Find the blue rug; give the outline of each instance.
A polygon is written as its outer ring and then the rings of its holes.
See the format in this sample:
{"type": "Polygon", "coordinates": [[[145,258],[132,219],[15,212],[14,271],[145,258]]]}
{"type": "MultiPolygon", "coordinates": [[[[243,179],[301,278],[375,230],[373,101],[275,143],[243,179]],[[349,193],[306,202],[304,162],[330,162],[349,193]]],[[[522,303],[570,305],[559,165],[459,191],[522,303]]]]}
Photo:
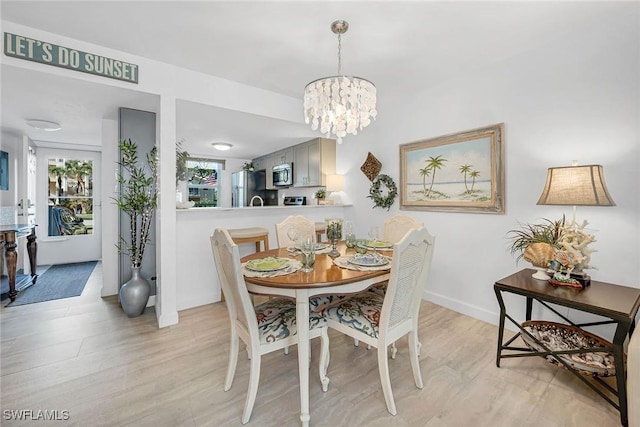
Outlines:
{"type": "MultiPolygon", "coordinates": [[[[97,261],[89,261],[89,262],[55,265],[48,268],[45,272],[38,276],[35,284],[20,292],[14,302],[6,305],[10,307],[52,300],[72,297],[81,295],[87,281],[94,269],[97,261]]],[[[6,280],[2,280],[4,285],[6,280]]]]}

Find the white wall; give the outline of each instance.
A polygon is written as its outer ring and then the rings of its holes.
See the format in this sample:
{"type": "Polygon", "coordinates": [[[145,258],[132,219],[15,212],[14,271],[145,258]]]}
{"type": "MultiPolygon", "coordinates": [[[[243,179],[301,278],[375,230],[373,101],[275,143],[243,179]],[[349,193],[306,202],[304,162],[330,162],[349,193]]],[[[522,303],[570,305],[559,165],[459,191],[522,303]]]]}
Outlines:
{"type": "Polygon", "coordinates": [[[497,323],[498,308],[492,286],[494,281],[530,265],[523,261],[517,266],[507,247],[506,231],[518,227],[518,222],[532,222],[543,218],[556,219],[565,214],[571,218],[571,208],[536,205],[544,184],[548,167],[570,165],[575,158],[580,164],[603,164],[609,192],[618,206],[608,208],[578,207],[578,220],[587,219],[596,236],[592,262],[598,269],[588,271],[593,279],[640,288],[640,206],[639,202],[640,116],[639,61],[640,43],[638,5],[626,4],[616,8],[615,13],[603,14],[589,32],[575,33],[567,21],[566,37],[479,70],[471,65],[467,73],[445,81],[405,88],[399,78],[399,87],[378,87],[379,118],[358,136],[347,138],[338,148],[338,173],[346,173],[345,186],[354,203],[352,217],[360,219],[356,224],[360,234],[371,221],[381,224],[386,215],[399,213],[399,198],[388,213],[377,208],[372,211],[372,201],[367,198],[369,182],[359,169],[369,150],[383,162],[382,171],[399,183],[399,144],[503,122],[505,126],[506,213],[502,215],[405,211],[424,223],[437,238],[427,298],[437,303],[481,319],[497,323]]]}

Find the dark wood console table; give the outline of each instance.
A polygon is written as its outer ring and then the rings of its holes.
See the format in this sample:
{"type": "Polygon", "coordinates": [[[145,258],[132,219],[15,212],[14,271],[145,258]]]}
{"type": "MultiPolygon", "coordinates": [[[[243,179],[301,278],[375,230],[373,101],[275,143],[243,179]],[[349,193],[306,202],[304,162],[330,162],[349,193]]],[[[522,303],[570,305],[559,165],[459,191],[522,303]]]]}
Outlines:
{"type": "Polygon", "coordinates": [[[8,271],[9,291],[9,296],[12,303],[14,301],[19,291],[35,283],[37,278],[36,270],[37,262],[37,246],[35,229],[36,225],[30,224],[9,224],[7,225],[0,225],[0,241],[3,245],[4,253],[8,271]],[[17,257],[16,248],[17,247],[16,238],[27,236],[27,248],[30,264],[30,278],[27,283],[23,284],[17,288],[16,283],[17,257]]]}
{"type": "Polygon", "coordinates": [[[640,307],[640,289],[593,281],[586,289],[577,289],[565,287],[554,287],[545,281],[537,280],[531,277],[535,270],[526,269],[495,282],[494,289],[500,308],[500,318],[497,349],[496,366],[500,367],[500,358],[537,356],[552,357],[580,379],[619,411],[622,426],[628,426],[628,412],[626,386],[626,369],[624,357],[623,346],[626,337],[632,335],[635,325],[635,317],[640,307]],[[555,351],[550,349],[526,331],[521,324],[507,313],[502,293],[510,293],[526,297],[526,321],[531,320],[533,301],[537,302],[557,315],[569,324],[579,328],[589,326],[608,324],[617,324],[611,348],[592,348],[579,350],[555,351]],[[587,353],[596,351],[608,351],[614,355],[616,379],[616,390],[600,378],[594,375],[595,384],[588,380],[559,357],[560,354],[587,353]],[[601,316],[609,320],[577,324],[573,322],[553,308],[549,303],[601,316]],[[545,351],[536,351],[529,348],[510,346],[516,339],[525,334],[531,340],[535,341],[545,351]],[[509,319],[521,331],[503,344],[505,319],[509,319]],[[609,391],[617,397],[617,403],[612,400],[603,390],[609,391]],[[510,350],[509,354],[501,354],[506,350],[510,350]]]}

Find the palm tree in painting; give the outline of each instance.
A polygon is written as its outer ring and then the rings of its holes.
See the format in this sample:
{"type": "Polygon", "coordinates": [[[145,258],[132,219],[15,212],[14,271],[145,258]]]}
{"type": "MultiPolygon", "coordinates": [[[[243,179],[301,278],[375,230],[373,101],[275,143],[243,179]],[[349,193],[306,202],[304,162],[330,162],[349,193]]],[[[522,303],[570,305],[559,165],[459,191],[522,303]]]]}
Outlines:
{"type": "Polygon", "coordinates": [[[471,172],[471,165],[462,165],[460,168],[460,173],[463,173],[464,175],[464,182],[465,188],[467,193],[469,193],[469,189],[467,185],[467,173],[471,172]]]}
{"type": "Polygon", "coordinates": [[[435,180],[436,170],[440,169],[444,166],[444,162],[448,160],[441,157],[443,156],[439,155],[435,157],[431,156],[427,162],[427,168],[432,170],[430,187],[426,196],[429,197],[431,194],[433,185],[435,180]]]}
{"type": "Polygon", "coordinates": [[[473,170],[475,171],[470,172],[470,176],[472,179],[472,184],[471,189],[469,192],[471,193],[473,190],[476,180],[477,176],[478,178],[480,174],[477,170],[473,170]]]}
{"type": "Polygon", "coordinates": [[[430,170],[429,167],[426,167],[419,170],[419,174],[423,177],[423,192],[426,197],[427,192],[426,183],[426,179],[429,174],[430,174],[430,170]]]}

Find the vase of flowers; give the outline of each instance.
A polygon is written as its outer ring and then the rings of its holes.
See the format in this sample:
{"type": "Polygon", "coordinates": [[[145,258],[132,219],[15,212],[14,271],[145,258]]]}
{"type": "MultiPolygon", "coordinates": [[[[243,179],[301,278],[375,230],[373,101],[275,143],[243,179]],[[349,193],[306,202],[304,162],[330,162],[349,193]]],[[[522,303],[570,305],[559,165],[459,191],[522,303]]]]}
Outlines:
{"type": "Polygon", "coordinates": [[[119,295],[122,307],[128,317],[137,317],[143,313],[149,298],[150,290],[150,283],[139,274],[146,246],[149,241],[149,233],[153,214],[157,205],[157,150],[155,146],[147,153],[145,162],[138,161],[137,144],[129,139],[118,142],[122,156],[118,163],[120,167],[117,177],[120,188],[118,196],[114,199],[119,209],[129,216],[130,233],[129,240],[122,236],[118,245],[119,252],[128,255],[131,263],[132,278],[120,287],[119,295]]]}
{"type": "Polygon", "coordinates": [[[243,165],[243,170],[252,172],[255,171],[255,166],[253,162],[251,161],[247,162],[244,162],[243,165]]]}
{"type": "Polygon", "coordinates": [[[328,239],[332,245],[332,250],[328,254],[330,257],[335,258],[341,255],[340,254],[336,247],[337,243],[342,237],[342,226],[343,220],[338,218],[326,219],[326,234],[328,239]]]}

